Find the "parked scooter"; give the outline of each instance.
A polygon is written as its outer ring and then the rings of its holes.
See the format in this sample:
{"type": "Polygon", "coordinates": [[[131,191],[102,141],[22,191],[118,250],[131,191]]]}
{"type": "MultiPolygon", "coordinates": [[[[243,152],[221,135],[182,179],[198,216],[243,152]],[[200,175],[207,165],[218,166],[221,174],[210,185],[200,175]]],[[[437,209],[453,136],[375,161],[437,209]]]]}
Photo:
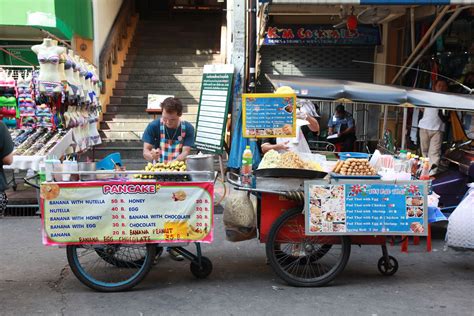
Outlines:
{"type": "Polygon", "coordinates": [[[437,174],[432,182],[432,190],[440,196],[439,204],[442,212],[449,215],[452,212],[465,196],[468,189],[467,184],[474,182],[474,151],[473,140],[454,145],[448,149],[441,159],[439,169],[441,172],[437,174]]]}

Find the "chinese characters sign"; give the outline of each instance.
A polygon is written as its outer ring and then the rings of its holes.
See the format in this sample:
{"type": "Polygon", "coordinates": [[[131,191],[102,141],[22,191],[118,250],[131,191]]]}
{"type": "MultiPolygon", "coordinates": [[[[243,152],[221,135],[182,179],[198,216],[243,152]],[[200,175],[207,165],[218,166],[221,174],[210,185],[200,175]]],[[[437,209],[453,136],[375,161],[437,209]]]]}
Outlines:
{"type": "Polygon", "coordinates": [[[380,45],[380,36],[379,29],[375,27],[365,26],[358,26],[356,31],[350,31],[345,28],[335,29],[330,25],[301,25],[297,26],[289,25],[287,26],[270,26],[266,29],[263,45],[380,45]]]}
{"type": "Polygon", "coordinates": [[[243,137],[250,138],[255,138],[296,137],[296,94],[242,94],[243,104],[243,137]]]}
{"type": "Polygon", "coordinates": [[[213,208],[213,183],[173,182],[118,182],[52,183],[41,185],[41,207],[43,223],[43,243],[47,245],[82,244],[170,242],[191,242],[201,241],[212,242],[213,208]]]}
{"type": "Polygon", "coordinates": [[[306,234],[311,235],[341,234],[378,235],[397,235],[395,234],[427,236],[427,213],[426,190],[425,184],[420,182],[399,184],[386,184],[376,181],[366,182],[366,184],[338,184],[324,185],[308,182],[306,189],[306,234]]]}

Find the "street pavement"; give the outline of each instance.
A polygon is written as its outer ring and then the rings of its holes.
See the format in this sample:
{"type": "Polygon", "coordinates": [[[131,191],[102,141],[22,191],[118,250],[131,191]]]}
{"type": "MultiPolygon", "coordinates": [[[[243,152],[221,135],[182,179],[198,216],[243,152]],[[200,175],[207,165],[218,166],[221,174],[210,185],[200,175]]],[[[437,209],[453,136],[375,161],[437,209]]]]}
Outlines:
{"type": "Polygon", "coordinates": [[[389,247],[389,252],[399,260],[400,266],[398,273],[391,277],[382,276],[378,271],[376,264],[381,255],[380,246],[353,246],[351,257],[345,271],[328,286],[320,288],[297,288],[288,286],[277,277],[266,263],[264,246],[255,240],[233,243],[226,241],[222,223],[222,215],[216,215],[215,242],[203,246],[205,255],[211,259],[214,265],[213,273],[206,279],[198,280],[189,272],[189,262],[174,262],[165,254],[143,282],[132,291],[120,293],[97,293],[82,285],[73,275],[67,264],[65,249],[42,246],[40,236],[41,219],[34,217],[5,217],[0,219],[0,315],[265,315],[474,315],[474,252],[462,253],[444,249],[444,241],[435,239],[432,253],[426,253],[424,241],[418,246],[409,245],[409,253],[401,253],[399,246],[389,247]]]}

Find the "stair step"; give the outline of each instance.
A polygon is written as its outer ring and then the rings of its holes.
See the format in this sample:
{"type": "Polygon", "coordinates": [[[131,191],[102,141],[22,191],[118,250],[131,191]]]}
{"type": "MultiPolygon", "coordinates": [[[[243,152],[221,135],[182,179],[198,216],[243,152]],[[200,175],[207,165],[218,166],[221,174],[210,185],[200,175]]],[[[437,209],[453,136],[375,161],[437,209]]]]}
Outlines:
{"type": "Polygon", "coordinates": [[[150,75],[150,77],[159,77],[161,78],[167,76],[166,80],[173,77],[179,79],[182,77],[186,78],[196,76],[200,78],[202,77],[202,71],[203,71],[202,67],[161,67],[157,69],[129,67],[122,67],[121,75],[150,75]]]}
{"type": "MultiPolygon", "coordinates": [[[[201,90],[189,90],[191,91],[173,89],[173,90],[169,89],[165,90],[151,89],[113,89],[113,96],[110,100],[111,103],[119,103],[121,102],[116,102],[111,99],[117,97],[124,98],[137,99],[139,100],[134,100],[133,104],[137,104],[135,101],[143,101],[139,99],[144,99],[146,105],[146,99],[149,94],[156,94],[173,95],[177,98],[184,99],[195,99],[197,103],[201,94],[201,90]]],[[[138,103],[139,104],[143,103],[138,103]]]]}
{"type": "Polygon", "coordinates": [[[201,90],[201,81],[195,82],[136,82],[130,81],[126,82],[122,81],[115,82],[115,89],[143,89],[166,90],[170,90],[174,91],[185,90],[201,90]]]}
{"type": "Polygon", "coordinates": [[[189,57],[194,58],[195,56],[199,56],[218,55],[219,53],[218,47],[216,48],[211,47],[211,48],[207,47],[195,48],[177,48],[176,46],[179,46],[178,42],[175,47],[176,48],[163,48],[143,47],[137,48],[139,47],[131,47],[128,52],[129,54],[134,55],[132,54],[141,55],[157,55],[166,56],[173,55],[171,56],[181,55],[185,55],[189,57]]]}
{"type": "Polygon", "coordinates": [[[105,137],[109,139],[120,140],[140,140],[143,134],[143,131],[119,131],[101,130],[100,133],[105,137]]]}
{"type": "Polygon", "coordinates": [[[190,39],[183,42],[181,39],[169,39],[157,41],[151,41],[147,39],[134,39],[131,46],[139,49],[143,47],[150,48],[175,48],[177,47],[189,49],[196,49],[205,48],[212,49],[220,45],[220,38],[207,38],[199,39],[193,38],[195,39],[190,39]]]}
{"type": "Polygon", "coordinates": [[[102,144],[99,145],[94,147],[95,150],[103,150],[113,148],[131,149],[142,148],[142,141],[140,140],[114,140],[106,138],[104,138],[102,144]]]}
{"type": "Polygon", "coordinates": [[[138,121],[128,121],[124,122],[110,121],[102,121],[100,124],[100,129],[104,131],[105,130],[119,131],[120,130],[140,131],[144,131],[148,125],[152,120],[152,118],[151,118],[147,121],[142,122],[138,121]]]}
{"type": "Polygon", "coordinates": [[[159,68],[160,74],[165,75],[172,75],[176,74],[189,75],[198,75],[202,74],[203,65],[215,63],[219,63],[219,61],[190,61],[158,61],[136,60],[126,60],[122,69],[133,68],[142,70],[146,69],[155,70],[155,68],[159,68]]]}
{"type": "Polygon", "coordinates": [[[108,112],[103,114],[103,120],[106,121],[118,121],[122,122],[131,121],[150,121],[153,119],[153,115],[147,114],[149,113],[139,114],[135,114],[131,113],[127,114],[119,113],[112,113],[108,112]]]}
{"type": "Polygon", "coordinates": [[[123,88],[127,87],[136,88],[140,87],[153,88],[157,87],[161,83],[179,84],[184,83],[200,84],[202,80],[202,72],[198,72],[194,75],[167,75],[162,73],[162,69],[130,68],[122,68],[122,75],[126,75],[125,74],[134,76],[139,75],[148,75],[153,81],[143,83],[137,82],[133,82],[133,80],[118,80],[116,83],[116,88],[123,88]]]}
{"type": "Polygon", "coordinates": [[[119,97],[136,96],[142,96],[147,98],[148,94],[156,94],[173,95],[177,97],[181,96],[199,98],[200,93],[195,94],[194,91],[200,91],[201,85],[200,83],[187,83],[183,84],[175,83],[157,83],[154,88],[141,89],[133,88],[128,87],[124,89],[113,89],[113,96],[119,97]],[[193,94],[189,96],[189,92],[193,92],[193,94]],[[157,93],[157,91],[161,91],[164,93],[157,93]]]}
{"type": "Polygon", "coordinates": [[[141,51],[139,54],[134,54],[130,53],[127,57],[127,61],[146,61],[150,62],[159,61],[170,61],[177,62],[175,61],[200,62],[205,61],[207,62],[218,61],[222,60],[220,54],[193,55],[188,54],[178,55],[166,55],[164,54],[158,55],[152,52],[145,53],[141,51]]]}
{"type": "MultiPolygon", "coordinates": [[[[133,114],[135,115],[147,113],[146,110],[147,106],[145,104],[139,105],[141,104],[109,104],[107,107],[107,112],[105,113],[112,114],[133,114]]],[[[183,112],[185,115],[189,111],[190,113],[194,113],[193,108],[197,108],[198,104],[196,102],[195,104],[191,104],[183,106],[183,112]]]]}

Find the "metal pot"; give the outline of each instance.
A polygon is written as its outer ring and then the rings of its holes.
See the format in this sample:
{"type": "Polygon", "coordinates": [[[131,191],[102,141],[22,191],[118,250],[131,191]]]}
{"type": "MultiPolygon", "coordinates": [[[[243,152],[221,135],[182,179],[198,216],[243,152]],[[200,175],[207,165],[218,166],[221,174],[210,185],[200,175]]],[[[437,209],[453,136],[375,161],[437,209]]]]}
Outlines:
{"type": "MultiPolygon", "coordinates": [[[[80,162],[79,161],[78,166],[79,171],[96,171],[96,163],[94,162],[80,162]]],[[[81,175],[80,178],[83,182],[84,181],[96,180],[96,174],[83,174],[85,175],[81,175]]]]}
{"type": "Polygon", "coordinates": [[[209,154],[202,155],[191,155],[187,156],[186,161],[187,171],[209,171],[213,173],[199,175],[191,175],[191,181],[212,181],[214,176],[213,174],[214,170],[214,156],[209,154]]]}

